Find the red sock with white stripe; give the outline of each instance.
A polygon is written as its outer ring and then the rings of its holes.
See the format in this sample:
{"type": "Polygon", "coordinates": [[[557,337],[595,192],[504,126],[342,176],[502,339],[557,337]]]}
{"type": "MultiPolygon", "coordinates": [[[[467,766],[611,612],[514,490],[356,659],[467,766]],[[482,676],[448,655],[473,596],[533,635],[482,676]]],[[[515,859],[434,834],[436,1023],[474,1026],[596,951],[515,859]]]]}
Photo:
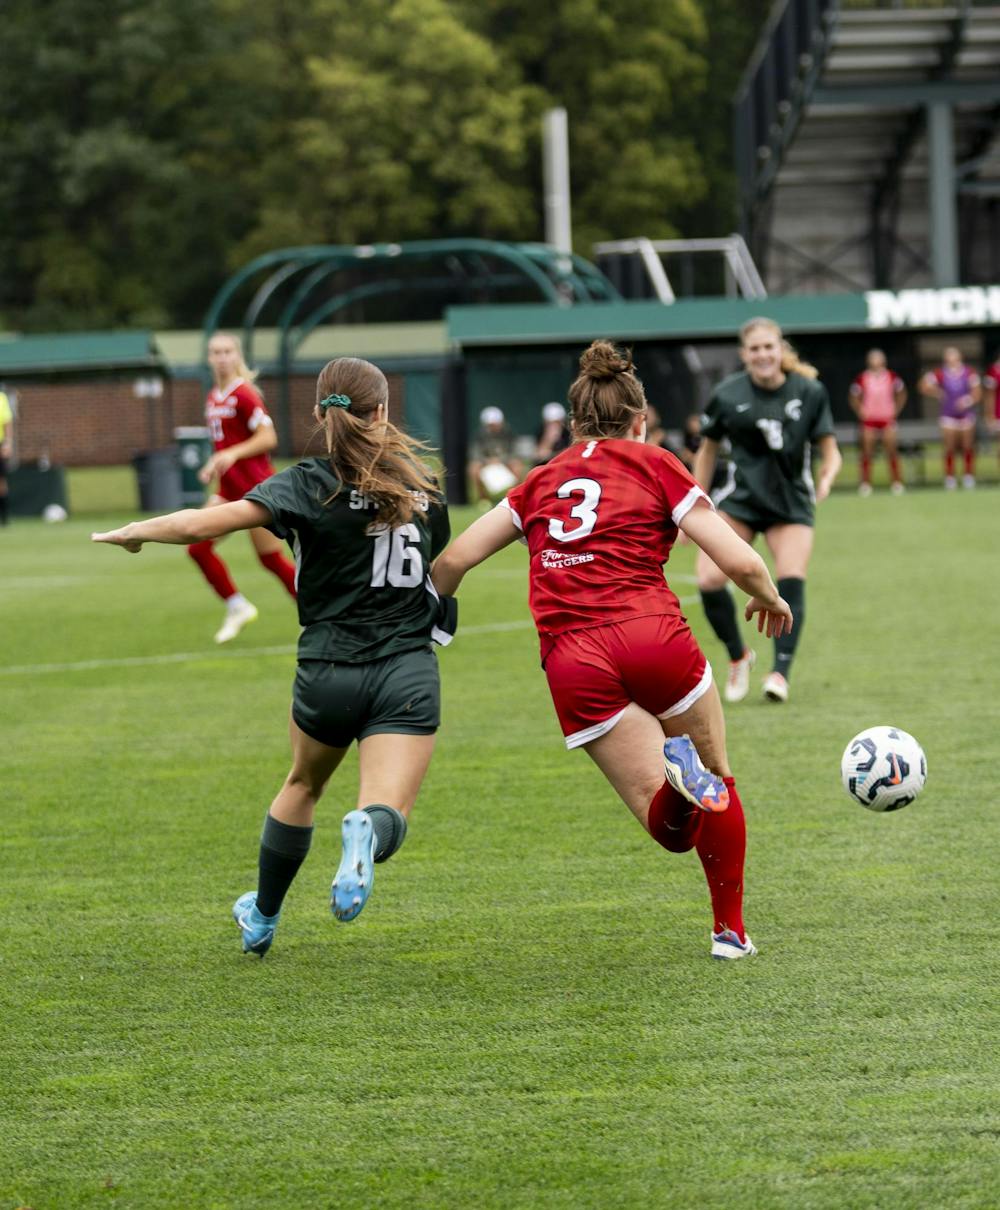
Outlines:
{"type": "Polygon", "coordinates": [[[724,782],[729,791],[729,805],[726,811],[719,813],[698,813],[703,816],[695,843],[709,886],[714,916],[714,933],[728,929],[735,931],[742,942],[745,938],[742,910],[744,864],[746,844],[745,819],[741,801],[732,777],[725,777],[724,782]]]}

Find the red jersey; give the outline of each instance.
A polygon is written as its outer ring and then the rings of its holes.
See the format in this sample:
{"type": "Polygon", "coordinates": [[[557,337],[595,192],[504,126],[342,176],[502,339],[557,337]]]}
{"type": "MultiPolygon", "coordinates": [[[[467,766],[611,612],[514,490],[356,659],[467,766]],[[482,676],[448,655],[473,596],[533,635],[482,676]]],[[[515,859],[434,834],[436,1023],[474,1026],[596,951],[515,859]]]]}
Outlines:
{"type": "Polygon", "coordinates": [[[982,381],[987,393],[992,391],[993,397],[994,419],[1000,419],[1000,360],[998,360],[985,371],[982,381]]]}
{"type": "Polygon", "coordinates": [[[881,371],[865,370],[855,378],[850,388],[851,395],[860,400],[860,418],[863,423],[888,423],[896,418],[896,395],[904,386],[902,379],[890,369],[881,371]]]}
{"type": "MultiPolygon", "coordinates": [[[[216,450],[221,450],[248,440],[261,425],[272,423],[261,396],[254,386],[242,379],[238,379],[222,390],[214,386],[209,392],[206,401],[206,420],[216,450]]],[[[274,474],[274,468],[267,453],[240,460],[220,479],[220,494],[231,500],[240,499],[252,487],[274,474]]]]}
{"type": "Polygon", "coordinates": [[[569,630],[606,624],[642,615],[661,614],[681,615],[678,601],[662,574],[681,520],[698,501],[711,502],[682,463],[669,450],[621,438],[578,442],[543,466],[535,468],[504,500],[530,549],[529,603],[540,636],[554,636],[569,630]]]}

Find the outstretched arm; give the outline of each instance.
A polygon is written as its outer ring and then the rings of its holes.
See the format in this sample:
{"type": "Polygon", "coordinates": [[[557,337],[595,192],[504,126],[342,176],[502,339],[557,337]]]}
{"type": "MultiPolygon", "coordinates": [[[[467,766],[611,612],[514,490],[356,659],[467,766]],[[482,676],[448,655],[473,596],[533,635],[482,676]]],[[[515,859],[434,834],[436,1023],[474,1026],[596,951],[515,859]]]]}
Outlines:
{"type": "Polygon", "coordinates": [[[271,513],[262,505],[246,499],[205,509],[187,509],[138,522],[132,522],[116,530],[91,533],[91,541],[122,546],[131,553],[138,553],[145,542],[172,544],[188,544],[221,537],[233,532],[259,527],[271,522],[271,513]]]}
{"type": "Polygon", "coordinates": [[[508,508],[497,506],[477,520],[446,548],[432,566],[432,581],[440,595],[454,595],[466,572],[518,538],[520,533],[508,508]]]}
{"type": "Polygon", "coordinates": [[[739,588],[751,597],[744,611],[747,620],[758,614],[758,630],[773,638],[791,631],[793,623],[790,607],[780,596],[762,559],[727,523],[719,514],[702,502],[691,508],[681,521],[680,527],[739,588]]]}

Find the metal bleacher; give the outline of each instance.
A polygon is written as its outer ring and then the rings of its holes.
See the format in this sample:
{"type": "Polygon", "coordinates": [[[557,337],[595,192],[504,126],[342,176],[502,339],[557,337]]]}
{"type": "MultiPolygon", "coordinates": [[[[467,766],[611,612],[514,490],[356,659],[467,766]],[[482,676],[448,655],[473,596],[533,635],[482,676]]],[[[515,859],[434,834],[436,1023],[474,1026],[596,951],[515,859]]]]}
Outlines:
{"type": "Polygon", "coordinates": [[[1000,4],[969,0],[946,4],[917,0],[777,0],[735,99],[734,126],[743,234],[771,294],[990,283],[1000,280],[1000,4]]]}

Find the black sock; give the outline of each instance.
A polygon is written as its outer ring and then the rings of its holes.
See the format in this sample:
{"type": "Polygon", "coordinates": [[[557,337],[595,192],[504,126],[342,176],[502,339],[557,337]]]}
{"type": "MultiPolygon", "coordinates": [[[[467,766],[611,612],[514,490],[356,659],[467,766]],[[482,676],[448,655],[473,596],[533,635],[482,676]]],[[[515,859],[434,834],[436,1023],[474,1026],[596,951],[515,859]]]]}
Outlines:
{"type": "Polygon", "coordinates": [[[407,831],[407,822],[405,816],[395,808],[382,804],[375,804],[362,808],[371,818],[376,837],[376,848],[373,860],[377,863],[385,862],[401,847],[407,831]]]}
{"type": "Polygon", "coordinates": [[[309,850],[314,827],[304,827],[286,824],[275,819],[268,813],[265,819],[260,845],[257,908],[264,916],[273,916],[279,912],[285,896],[309,850]]]}
{"type": "Polygon", "coordinates": [[[8,523],[8,496],[5,494],[0,496],[0,525],[6,526],[8,523]]]}
{"type": "Polygon", "coordinates": [[[774,670],[782,674],[786,679],[790,679],[790,667],[803,629],[805,614],[805,579],[798,577],[785,577],[777,581],[778,591],[791,608],[794,621],[793,632],[784,634],[774,640],[775,650],[774,670]]]}
{"type": "Polygon", "coordinates": [[[725,646],[731,660],[738,660],[743,656],[746,646],[740,633],[734,601],[728,589],[724,587],[716,590],[699,590],[706,616],[715,633],[725,646]]]}

